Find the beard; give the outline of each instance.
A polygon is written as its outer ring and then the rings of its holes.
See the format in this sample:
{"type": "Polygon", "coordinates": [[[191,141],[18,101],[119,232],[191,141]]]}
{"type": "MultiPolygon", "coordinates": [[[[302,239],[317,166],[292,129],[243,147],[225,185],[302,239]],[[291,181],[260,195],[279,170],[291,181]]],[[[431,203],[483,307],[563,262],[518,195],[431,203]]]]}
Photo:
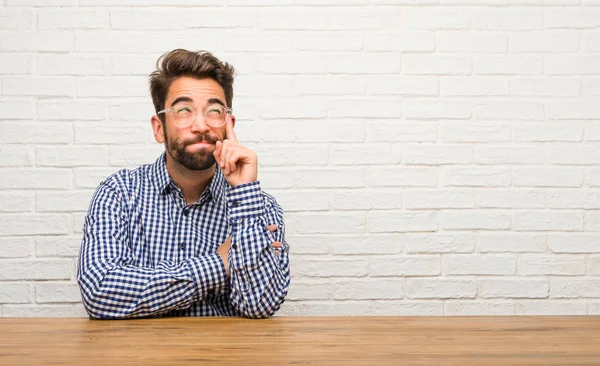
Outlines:
{"type": "Polygon", "coordinates": [[[173,159],[186,168],[192,170],[205,170],[211,168],[216,162],[213,154],[215,145],[219,140],[216,136],[209,134],[198,135],[193,139],[182,141],[176,138],[172,139],[168,138],[165,128],[165,147],[167,152],[173,159]],[[204,148],[190,153],[186,148],[190,145],[201,142],[206,142],[213,146],[213,149],[204,148]]]}

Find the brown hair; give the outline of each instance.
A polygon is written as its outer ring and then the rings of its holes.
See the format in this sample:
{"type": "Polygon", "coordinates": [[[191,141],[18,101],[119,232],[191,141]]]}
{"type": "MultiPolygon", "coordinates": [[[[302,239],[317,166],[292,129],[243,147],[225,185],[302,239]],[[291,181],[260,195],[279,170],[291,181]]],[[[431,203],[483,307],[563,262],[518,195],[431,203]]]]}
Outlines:
{"type": "MultiPolygon", "coordinates": [[[[227,106],[232,108],[233,90],[234,70],[233,66],[225,62],[222,62],[209,52],[205,51],[194,52],[183,49],[176,49],[160,56],[156,64],[156,69],[150,76],[150,90],[156,113],[163,109],[169,89],[174,80],[180,77],[186,76],[201,79],[209,78],[214,80],[220,84],[224,91],[227,106]]],[[[160,115],[161,120],[164,122],[164,115],[160,115]]]]}

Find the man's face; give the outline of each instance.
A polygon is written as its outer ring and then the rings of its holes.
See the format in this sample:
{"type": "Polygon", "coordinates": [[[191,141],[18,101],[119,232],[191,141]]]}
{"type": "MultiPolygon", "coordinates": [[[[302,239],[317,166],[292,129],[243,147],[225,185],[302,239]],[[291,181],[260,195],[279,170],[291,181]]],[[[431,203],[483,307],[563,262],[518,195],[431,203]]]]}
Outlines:
{"type": "Polygon", "coordinates": [[[166,112],[163,128],[165,149],[171,158],[186,168],[192,170],[203,170],[211,168],[216,162],[213,154],[216,142],[225,139],[225,125],[217,128],[208,126],[202,113],[208,105],[220,104],[225,105],[225,96],[222,87],[215,81],[211,79],[197,79],[189,77],[182,77],[175,80],[170,87],[165,104],[165,108],[169,108],[174,105],[183,101],[192,106],[196,112],[196,118],[189,127],[181,128],[176,125],[171,114],[166,112]]]}

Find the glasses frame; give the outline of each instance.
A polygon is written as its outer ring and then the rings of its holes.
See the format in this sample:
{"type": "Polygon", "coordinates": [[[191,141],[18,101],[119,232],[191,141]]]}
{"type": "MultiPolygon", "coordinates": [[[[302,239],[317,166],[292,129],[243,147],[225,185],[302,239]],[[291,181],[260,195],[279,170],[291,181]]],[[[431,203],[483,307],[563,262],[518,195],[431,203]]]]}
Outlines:
{"type": "MultiPolygon", "coordinates": [[[[193,106],[189,106],[193,113],[193,115],[188,125],[182,126],[175,122],[176,126],[180,128],[186,128],[191,126],[196,120],[198,114],[196,110],[193,106]]],[[[169,113],[173,118],[173,113],[175,106],[167,108],[157,112],[157,116],[164,113],[165,114],[169,113]]],[[[230,119],[233,114],[232,108],[222,106],[221,104],[216,104],[224,108],[225,114],[229,116],[230,119]]],[[[227,117],[225,116],[224,120],[221,124],[217,125],[210,124],[205,122],[208,126],[215,128],[221,127],[227,123],[227,117]]],[[[202,113],[202,115],[206,122],[207,117],[207,113],[208,107],[202,113]]]]}

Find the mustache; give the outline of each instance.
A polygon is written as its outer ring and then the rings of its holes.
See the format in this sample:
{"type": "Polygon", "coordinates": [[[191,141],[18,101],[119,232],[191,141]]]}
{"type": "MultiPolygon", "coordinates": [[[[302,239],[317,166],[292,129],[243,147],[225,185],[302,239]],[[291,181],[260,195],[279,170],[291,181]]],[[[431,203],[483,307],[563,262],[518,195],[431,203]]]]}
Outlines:
{"type": "Polygon", "coordinates": [[[204,142],[215,145],[218,140],[219,142],[219,140],[216,136],[208,135],[210,134],[207,134],[203,135],[199,135],[195,138],[184,141],[183,142],[183,146],[186,146],[198,143],[204,142]]]}

